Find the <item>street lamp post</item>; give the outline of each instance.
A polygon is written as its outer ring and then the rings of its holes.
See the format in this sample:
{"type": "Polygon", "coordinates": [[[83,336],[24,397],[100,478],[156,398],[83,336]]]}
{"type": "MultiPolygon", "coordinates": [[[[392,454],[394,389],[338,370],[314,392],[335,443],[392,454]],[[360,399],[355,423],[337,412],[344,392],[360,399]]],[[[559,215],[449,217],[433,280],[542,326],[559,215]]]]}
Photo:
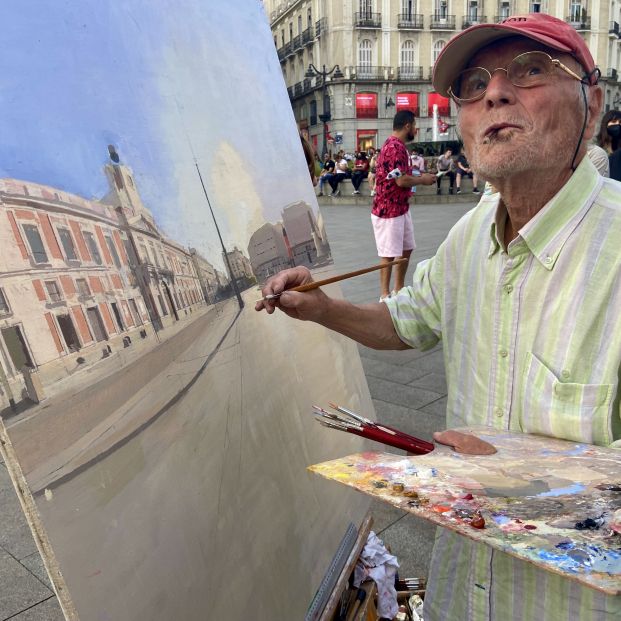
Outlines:
{"type": "Polygon", "coordinates": [[[334,73],[334,78],[339,79],[343,78],[344,76],[340,69],[339,65],[336,65],[329,70],[327,70],[326,65],[323,65],[322,70],[317,69],[314,64],[311,63],[305,75],[306,78],[311,78],[321,76],[322,80],[322,113],[319,117],[323,124],[322,153],[322,161],[327,151],[327,123],[331,118],[329,106],[326,106],[327,94],[327,85],[326,78],[334,73]]]}

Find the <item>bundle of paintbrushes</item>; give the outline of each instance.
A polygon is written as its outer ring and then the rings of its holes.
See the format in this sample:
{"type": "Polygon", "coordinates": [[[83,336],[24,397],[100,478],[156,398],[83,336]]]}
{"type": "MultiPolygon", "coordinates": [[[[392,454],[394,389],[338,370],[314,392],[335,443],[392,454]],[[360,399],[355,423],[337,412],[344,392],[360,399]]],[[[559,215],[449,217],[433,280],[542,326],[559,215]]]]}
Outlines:
{"type": "Polygon", "coordinates": [[[434,450],[434,444],[415,437],[383,424],[378,423],[360,415],[346,408],[330,403],[330,407],[335,410],[338,414],[330,412],[318,406],[313,406],[314,413],[318,422],[326,427],[354,434],[401,449],[414,454],[425,454],[434,450]]]}

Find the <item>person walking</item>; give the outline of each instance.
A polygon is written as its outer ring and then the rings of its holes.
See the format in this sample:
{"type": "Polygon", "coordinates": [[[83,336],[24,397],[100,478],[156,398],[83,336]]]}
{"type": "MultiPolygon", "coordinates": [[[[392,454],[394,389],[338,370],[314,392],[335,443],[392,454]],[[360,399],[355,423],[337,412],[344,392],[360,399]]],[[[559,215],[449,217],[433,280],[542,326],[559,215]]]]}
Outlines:
{"type": "MultiPolygon", "coordinates": [[[[621,315],[618,311],[621,288],[621,183],[601,176],[585,153],[602,108],[603,90],[598,84],[600,73],[584,40],[570,24],[541,12],[507,18],[499,24],[478,24],[454,36],[441,51],[433,70],[434,91],[453,99],[458,108],[458,125],[472,168],[494,188],[458,222],[432,258],[418,264],[412,283],[383,304],[356,305],[346,300],[330,298],[320,289],[303,293],[288,290],[313,280],[309,270],[299,267],[283,271],[264,284],[262,295],[279,294],[278,300],[261,300],[254,309],[272,314],[278,308],[291,317],[318,323],[376,349],[427,349],[443,344],[448,392],[445,423],[450,427],[486,426],[621,449],[621,315]]],[[[424,621],[618,621],[621,617],[621,596],[607,594],[446,529],[437,530],[424,605],[424,621]]]]}
{"type": "MultiPolygon", "coordinates": [[[[411,194],[411,188],[417,185],[432,185],[435,181],[435,176],[424,172],[419,176],[413,176],[408,152],[405,143],[413,140],[416,131],[414,114],[410,111],[400,111],[394,117],[392,134],[383,145],[377,158],[375,192],[371,216],[378,255],[381,263],[388,263],[399,257],[407,259],[395,267],[395,281],[394,290],[398,292],[404,285],[405,277],[411,253],[415,246],[413,227],[409,209],[409,198],[411,194]]],[[[391,293],[392,266],[380,270],[380,301],[387,299],[391,293]]]]}

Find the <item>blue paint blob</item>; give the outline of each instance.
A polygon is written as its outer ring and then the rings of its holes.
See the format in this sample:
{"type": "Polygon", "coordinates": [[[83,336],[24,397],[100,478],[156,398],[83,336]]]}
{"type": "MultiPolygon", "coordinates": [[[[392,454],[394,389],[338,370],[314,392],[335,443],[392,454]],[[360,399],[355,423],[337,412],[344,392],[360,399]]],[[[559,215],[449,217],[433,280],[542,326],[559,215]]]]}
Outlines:
{"type": "Polygon", "coordinates": [[[537,494],[538,497],[553,497],[565,495],[576,494],[580,493],[585,490],[585,486],[579,483],[575,483],[571,485],[563,488],[555,488],[551,490],[537,494]]]}
{"type": "Polygon", "coordinates": [[[512,520],[511,519],[505,515],[499,514],[494,514],[496,515],[492,515],[493,520],[499,525],[503,525],[508,523],[512,520]]]}
{"type": "Polygon", "coordinates": [[[574,542],[568,541],[564,541],[556,545],[556,549],[557,548],[564,550],[569,550],[573,549],[575,546],[574,542]]]}

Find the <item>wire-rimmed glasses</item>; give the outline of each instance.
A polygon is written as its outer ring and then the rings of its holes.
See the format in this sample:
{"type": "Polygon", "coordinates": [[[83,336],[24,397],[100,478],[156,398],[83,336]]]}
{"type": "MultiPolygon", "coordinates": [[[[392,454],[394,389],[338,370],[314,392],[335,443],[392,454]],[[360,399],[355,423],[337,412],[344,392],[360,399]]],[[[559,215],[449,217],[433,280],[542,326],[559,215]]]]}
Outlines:
{"type": "Polygon", "coordinates": [[[525,88],[535,87],[546,81],[548,76],[558,67],[577,80],[582,82],[583,78],[579,76],[560,61],[541,51],[529,51],[515,57],[506,68],[499,67],[491,71],[482,67],[474,67],[466,69],[459,73],[447,91],[458,104],[469,103],[481,99],[484,95],[491,80],[492,74],[499,70],[505,71],[508,79],[514,86],[525,88]]]}

